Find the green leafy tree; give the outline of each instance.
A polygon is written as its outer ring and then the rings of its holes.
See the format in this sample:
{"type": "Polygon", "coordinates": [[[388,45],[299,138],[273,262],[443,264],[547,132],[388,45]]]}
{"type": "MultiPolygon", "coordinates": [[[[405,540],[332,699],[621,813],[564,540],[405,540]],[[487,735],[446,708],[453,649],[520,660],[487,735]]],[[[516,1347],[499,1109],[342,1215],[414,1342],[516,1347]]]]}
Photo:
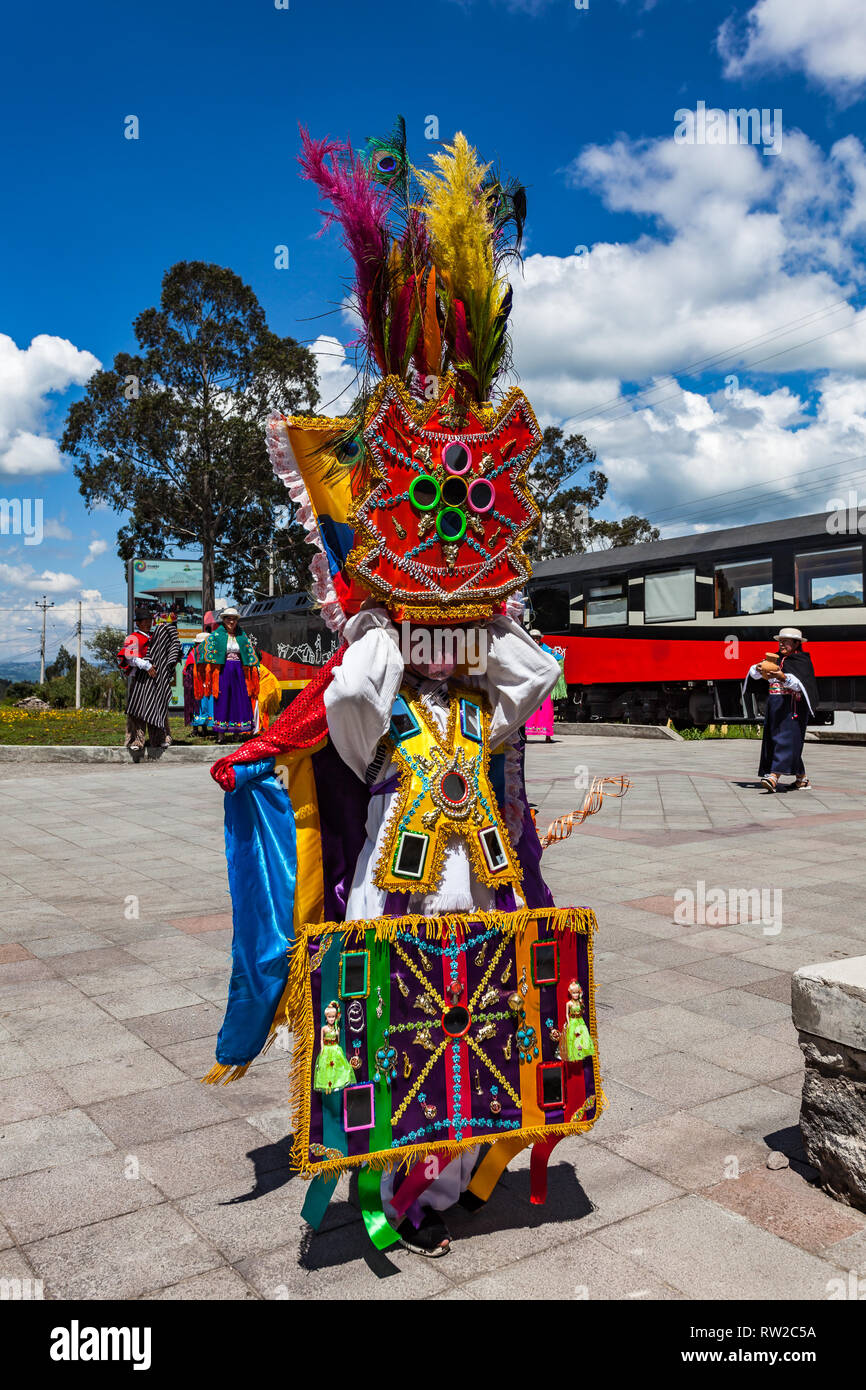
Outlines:
{"type": "Polygon", "coordinates": [[[54,661],[46,666],[45,671],[46,683],[54,679],[64,677],[75,670],[75,657],[61,644],[54,661]]]}
{"type": "Polygon", "coordinates": [[[126,636],[125,630],[107,624],[97,629],[93,636],[85,645],[95,659],[96,666],[102,669],[116,670],[116,656],[126,636]]]}
{"type": "Polygon", "coordinates": [[[660,529],[652,526],[647,519],[632,514],[617,522],[597,519],[593,521],[593,529],[595,540],[601,543],[600,548],[642,544],[660,539],[660,529]]]}
{"type": "MultiPolygon", "coordinates": [[[[318,400],[315,359],[307,349],[270,331],[254,292],[228,268],[201,262],[178,262],[164,275],[159,308],[145,309],[132,324],[139,351],[116,355],[112,369],[94,373],[83,399],[71,405],[61,447],[77,460],[74,470],[87,505],[105,504],[128,515],[118,534],[118,554],[125,560],[136,554],[162,555],[175,549],[202,553],[204,609],[213,608],[216,581],[240,592],[251,576],[265,589],[274,508],[287,502],[284,486],[272,475],[262,428],[273,409],[302,413],[314,410],[318,400]]],[[[274,535],[274,568],[296,574],[302,544],[298,528],[288,527],[274,535]]]]}
{"type": "Polygon", "coordinates": [[[608,479],[601,470],[591,467],[596,461],[596,455],[583,435],[576,434],[565,437],[562,428],[550,426],[544,430],[541,447],[529,470],[531,486],[542,515],[541,525],[535,539],[527,549],[535,560],[556,558],[582,552],[592,548],[635,543],[639,540],[657,539],[660,533],[643,518],[631,515],[620,522],[601,521],[592,515],[607,493],[608,479]],[[574,481],[583,473],[582,481],[574,481]]]}

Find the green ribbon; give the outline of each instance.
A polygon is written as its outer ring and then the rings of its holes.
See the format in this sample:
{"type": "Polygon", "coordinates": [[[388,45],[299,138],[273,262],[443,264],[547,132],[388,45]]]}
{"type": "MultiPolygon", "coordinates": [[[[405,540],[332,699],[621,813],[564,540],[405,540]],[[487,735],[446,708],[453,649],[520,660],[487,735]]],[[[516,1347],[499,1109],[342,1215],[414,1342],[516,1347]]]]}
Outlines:
{"type": "MultiPolygon", "coordinates": [[[[375,931],[366,932],[366,947],[370,953],[370,991],[367,1002],[368,1075],[372,1078],[377,1070],[376,1050],[388,1044],[383,1034],[390,1024],[390,946],[386,941],[375,941],[375,931]],[[381,992],[382,1017],[376,1017],[381,992]]],[[[381,1191],[382,1172],[365,1167],[359,1171],[358,1192],[362,1214],[369,1238],[377,1249],[384,1250],[399,1242],[400,1237],[388,1221],[383,1210],[381,1191]]],[[[390,1086],[384,1078],[374,1085],[374,1125],[369,1134],[369,1151],[389,1149],[392,1136],[390,1086]]]]}
{"type": "MultiPolygon", "coordinates": [[[[311,1180],[301,1213],[302,1217],[314,1229],[318,1229],[323,1219],[339,1179],[338,1175],[320,1175],[311,1180]]],[[[342,1091],[329,1094],[321,1093],[323,1120],[323,1147],[336,1150],[345,1155],[347,1151],[347,1142],[341,1119],[342,1091]]],[[[324,1022],[324,1008],[331,999],[338,998],[339,965],[340,957],[339,952],[327,951],[320,966],[321,997],[320,1010],[324,1022]]],[[[341,1028],[340,1041],[345,1050],[345,1031],[341,1016],[341,1028]]]]}

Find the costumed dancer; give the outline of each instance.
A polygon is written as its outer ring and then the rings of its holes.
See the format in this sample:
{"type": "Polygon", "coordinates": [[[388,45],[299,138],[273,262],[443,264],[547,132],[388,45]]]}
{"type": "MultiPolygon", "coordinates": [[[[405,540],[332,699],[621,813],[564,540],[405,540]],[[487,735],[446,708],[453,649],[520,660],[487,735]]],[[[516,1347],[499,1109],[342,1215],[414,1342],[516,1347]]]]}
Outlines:
{"type": "MultiPolygon", "coordinates": [[[[394,705],[402,691],[411,690],[414,699],[403,698],[411,711],[419,707],[444,737],[462,691],[483,691],[490,717],[487,747],[509,746],[527,717],[549,693],[558,678],[558,666],[513,619],[503,614],[487,624],[481,633],[486,654],[486,671],[482,676],[456,669],[454,661],[405,667],[398,632],[386,610],[374,606],[348,621],[343,636],[349,647],[323,696],[330,738],[343,761],[371,788],[365,840],[356,862],[345,911],[347,921],[408,913],[431,917],[453,912],[522,906],[523,898],[504,887],[499,893],[480,879],[463,837],[451,837],[444,848],[440,881],[434,892],[392,894],[376,883],[376,866],[394,857],[394,836],[402,794],[399,762],[380,746],[390,726],[394,705]]],[[[479,1152],[471,1147],[445,1167],[440,1176],[418,1195],[416,1210],[403,1217],[393,1206],[395,1175],[393,1169],[381,1181],[384,1212],[406,1243],[430,1253],[447,1248],[451,1238],[444,1222],[433,1215],[454,1206],[469,1185],[479,1152]]],[[[450,629],[437,629],[443,650],[455,650],[456,640],[450,629]]],[[[409,630],[408,651],[418,648],[426,631],[409,630]]],[[[520,759],[516,744],[511,757],[520,759]]]]}
{"type": "Polygon", "coordinates": [[[265,731],[269,728],[271,723],[280,711],[282,696],[281,686],[277,678],[264,663],[260,662],[258,670],[259,676],[258,705],[258,721],[256,732],[265,731]]]}
{"type": "Polygon", "coordinates": [[[258,657],[246,633],[240,628],[238,610],[230,607],[221,612],[217,629],[207,636],[203,644],[201,662],[204,666],[203,692],[213,698],[213,712],[212,725],[217,735],[217,743],[223,743],[226,735],[242,737],[253,734],[256,721],[255,704],[258,693],[258,657]]]}
{"type": "MultiPolygon", "coordinates": [[[[458,1201],[471,1210],[484,1204],[511,1158],[531,1144],[532,1201],[544,1201],[549,1153],[563,1135],[586,1131],[605,1103],[596,1061],[577,1025],[583,998],[593,1028],[590,909],[556,909],[539,868],[542,848],[525,795],[521,725],[551,695],[560,665],[520,627],[521,591],[531,571],[523,546],[540,520],[526,477],[542,436],[529,404],[516,388],[491,405],[494,383],[508,365],[511,292],[502,270],[519,246],[525,213],[524,189],[491,174],[462,135],[434,156],[435,174],[411,170],[402,119],[388,140],[371,140],[365,152],[303,135],[302,169],[329,202],[355,264],[355,292],[368,368],[357,415],[333,419],[273,416],[267,446],[314,553],[313,588],[326,624],[342,638],[335,654],[273,725],[211,768],[225,794],[226,840],[234,924],[233,973],[209,1084],[238,1080],[286,1022],[295,1033],[292,1085],[293,1162],[311,1181],[302,1215],[318,1228],[341,1172],[357,1166],[361,1213],[373,1244],[441,1256],[451,1245],[442,1212],[458,1201]],[[561,1026],[575,1062],[550,1057],[552,1030],[540,1015],[542,991],[550,990],[548,1010],[567,1010],[561,1026]]],[[[594,785],[580,818],[599,808],[604,792],[594,785]]],[[[571,819],[551,827],[545,844],[570,834],[571,819]]]]}
{"type": "Polygon", "coordinates": [[[152,748],[163,747],[167,736],[167,719],[175,669],[181,654],[176,628],[172,623],[158,623],[154,629],[151,611],[140,607],[136,612],[136,624],[132,633],[126,637],[117,657],[118,667],[127,678],[126,728],[125,744],[135,762],[140,762],[146,743],[152,748]]]}
{"type": "Polygon", "coordinates": [[[808,723],[815,717],[818,701],[818,689],[811,657],[803,649],[804,638],[800,629],[784,627],[772,639],[778,642],[778,651],[766,653],[763,661],[752,666],[747,675],[743,689],[756,689],[761,695],[766,691],[766,707],[759,770],[762,785],[771,793],[776,793],[781,776],[793,776],[795,790],[811,790],[811,784],[805,770],[802,754],[808,723]]]}
{"type": "MultiPolygon", "coordinates": [[[[558,669],[556,685],[540,706],[527,718],[525,730],[526,735],[543,735],[548,743],[553,743],[554,719],[554,704],[555,690],[562,678],[558,669]]],[[[542,633],[537,629],[532,629],[529,635],[536,643],[540,650],[556,660],[555,656],[551,648],[544,642],[542,633]]]]}

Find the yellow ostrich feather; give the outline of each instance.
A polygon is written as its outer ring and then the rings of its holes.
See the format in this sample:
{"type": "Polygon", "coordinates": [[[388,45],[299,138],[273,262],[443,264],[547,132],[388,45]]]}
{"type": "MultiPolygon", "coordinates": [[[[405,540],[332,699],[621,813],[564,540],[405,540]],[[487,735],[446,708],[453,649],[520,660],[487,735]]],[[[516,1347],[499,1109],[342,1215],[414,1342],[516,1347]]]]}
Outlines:
{"type": "Polygon", "coordinates": [[[453,297],[463,300],[471,314],[475,331],[482,332],[495,319],[504,298],[506,284],[496,278],[493,248],[493,229],[488,204],[481,187],[491,165],[483,165],[463,134],[458,132],[452,143],[432,157],[437,171],[415,171],[426,196],[424,210],[437,272],[453,297]]]}

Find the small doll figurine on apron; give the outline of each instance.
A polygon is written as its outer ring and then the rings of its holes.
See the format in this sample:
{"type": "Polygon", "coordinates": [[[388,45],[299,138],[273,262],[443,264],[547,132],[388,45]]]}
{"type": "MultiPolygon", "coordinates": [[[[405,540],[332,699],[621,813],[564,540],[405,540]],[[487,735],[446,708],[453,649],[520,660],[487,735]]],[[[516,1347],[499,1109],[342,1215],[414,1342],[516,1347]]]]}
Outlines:
{"type": "Polygon", "coordinates": [[[595,1047],[583,1016],[584,1001],[582,988],[578,980],[572,980],[568,986],[569,999],[566,1005],[565,1027],[559,1036],[559,1048],[561,1060],[568,1062],[577,1062],[594,1054],[595,1047]]]}
{"type": "Polygon", "coordinates": [[[324,1010],[325,1023],[320,1030],[320,1039],[321,1049],[316,1062],[313,1085],[314,1089],[329,1094],[344,1087],[354,1080],[354,1072],[340,1044],[339,1022],[340,1014],[339,1004],[332,999],[324,1010]]]}

